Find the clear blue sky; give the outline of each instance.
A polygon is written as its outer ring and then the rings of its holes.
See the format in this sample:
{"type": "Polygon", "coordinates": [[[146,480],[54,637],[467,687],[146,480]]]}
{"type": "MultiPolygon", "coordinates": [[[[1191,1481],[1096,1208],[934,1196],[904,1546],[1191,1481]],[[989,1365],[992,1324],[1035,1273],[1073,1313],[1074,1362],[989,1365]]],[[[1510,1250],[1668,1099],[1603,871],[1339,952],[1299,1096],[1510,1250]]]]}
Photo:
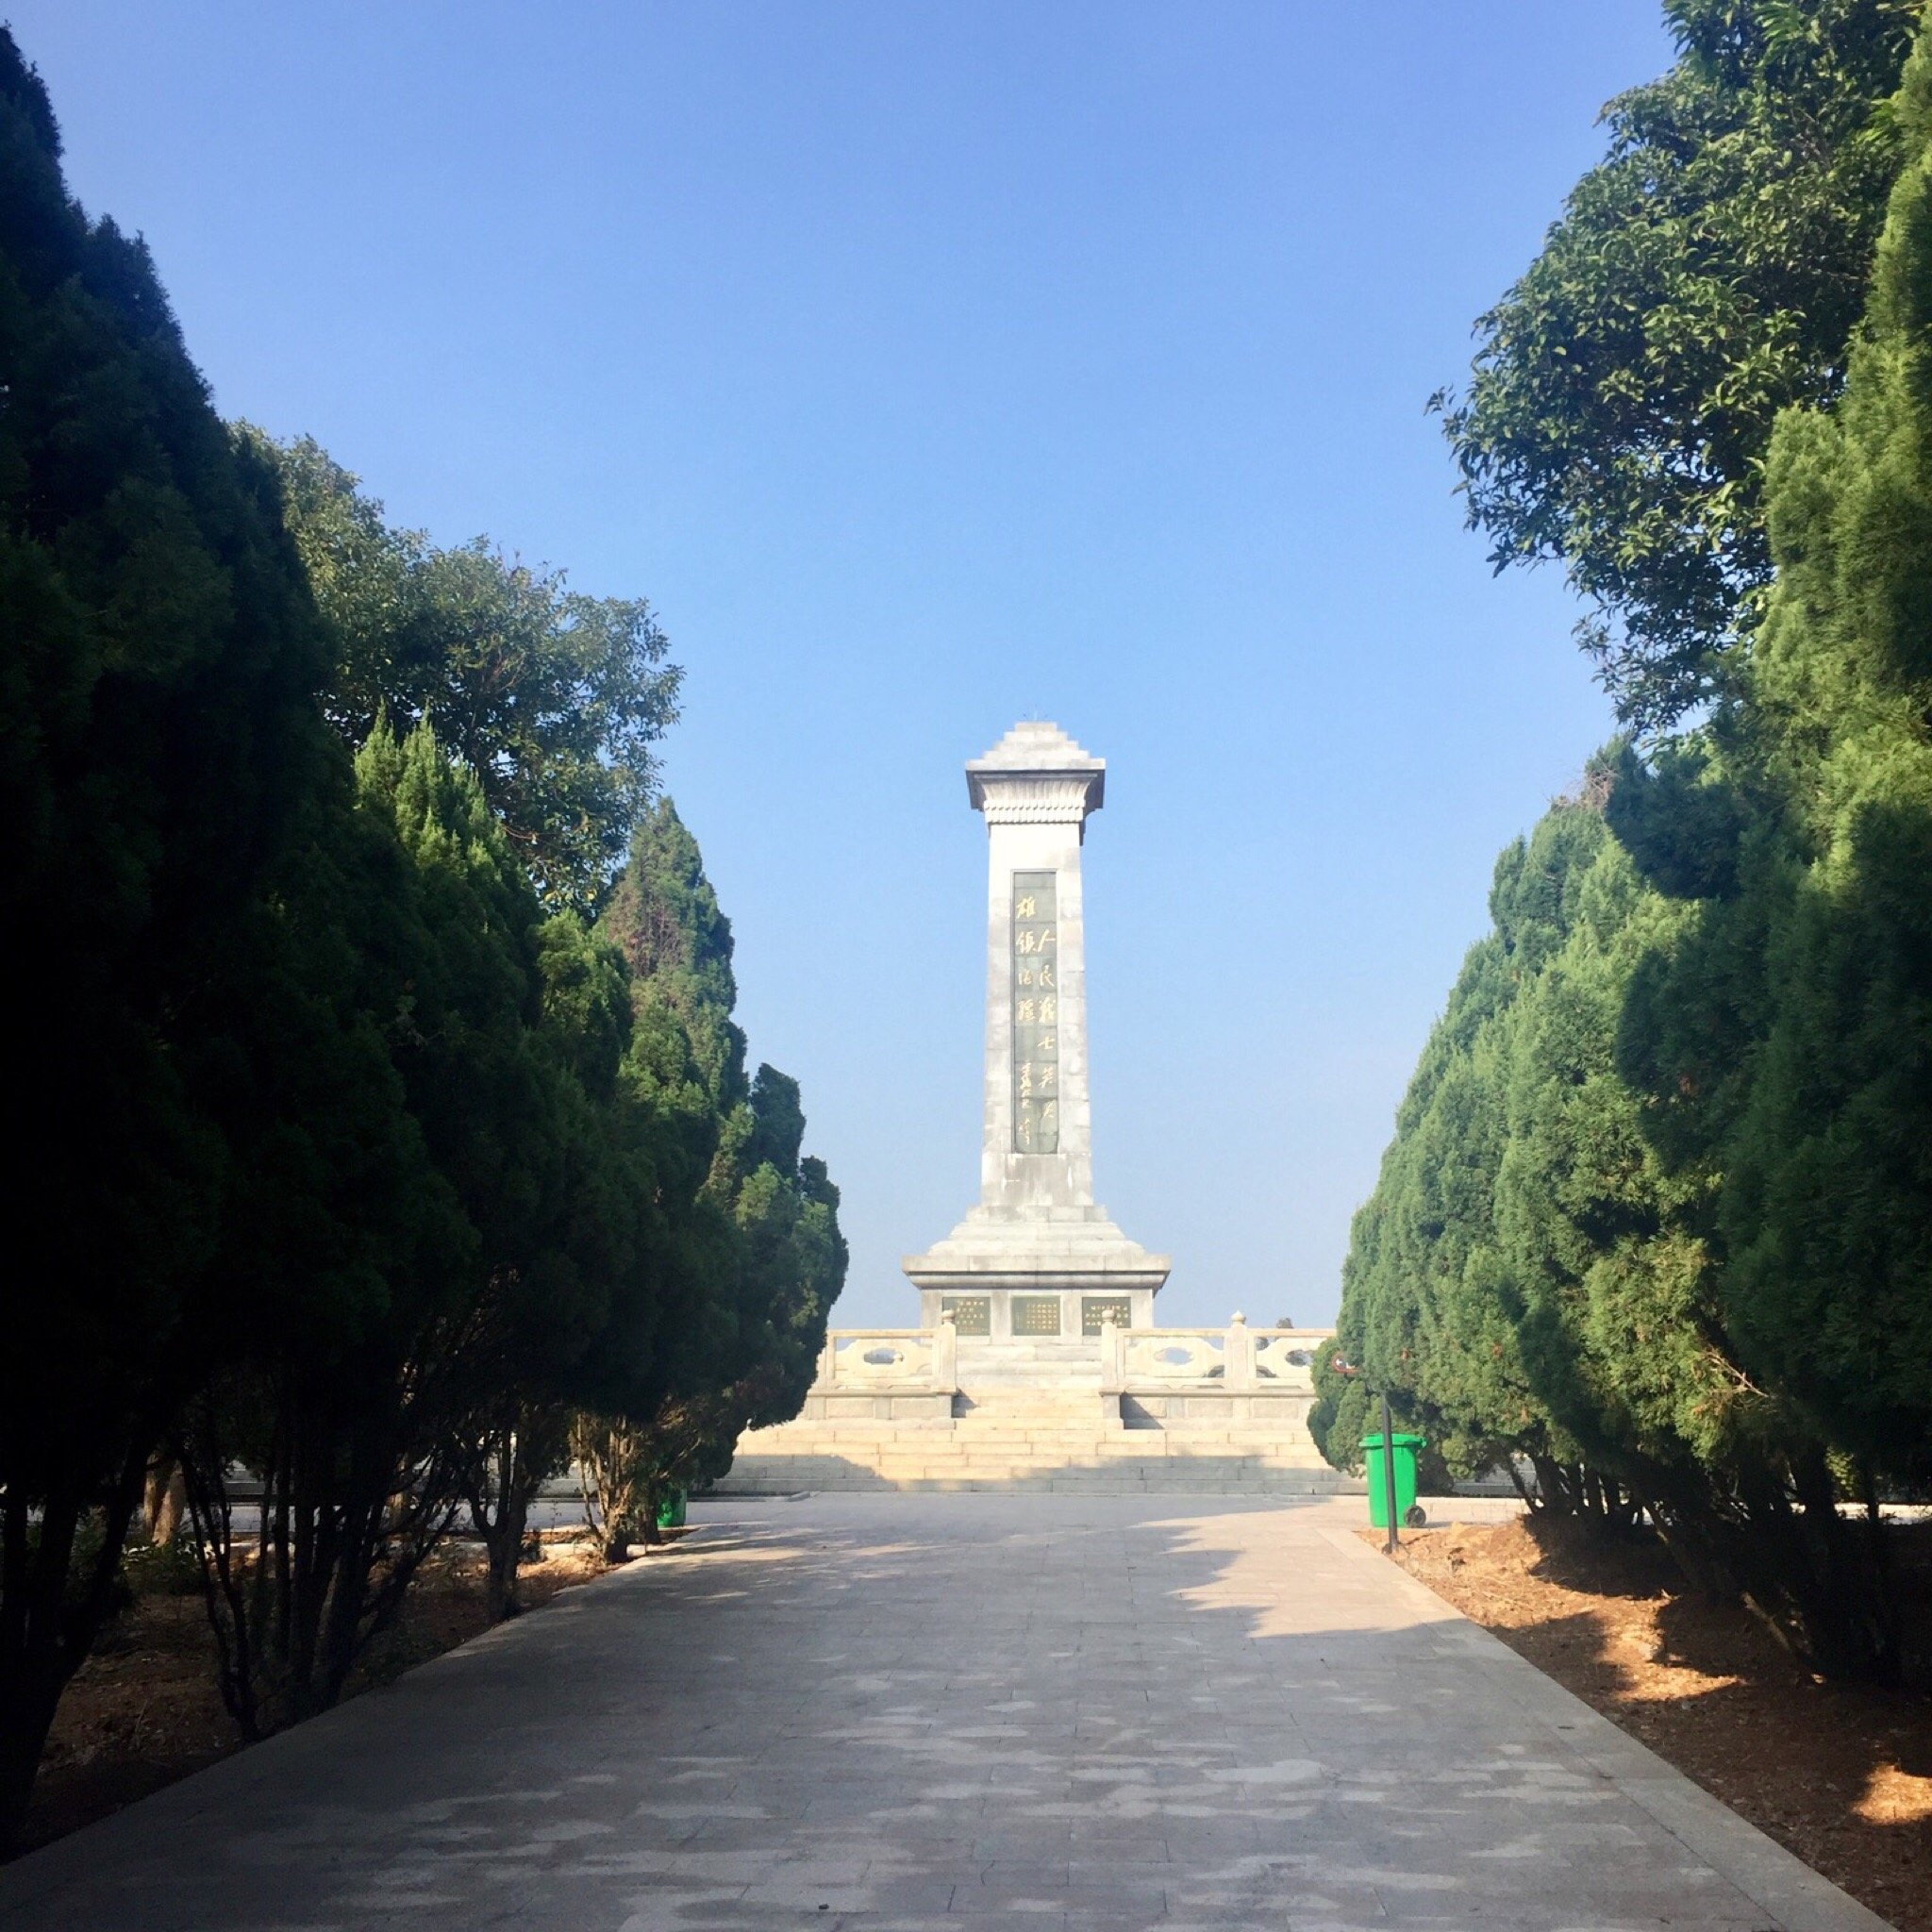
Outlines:
{"type": "Polygon", "coordinates": [[[220,408],[283,434],[312,432],[403,520],[449,541],[484,532],[595,592],[649,595],[688,671],[686,715],[664,748],[668,780],[732,919],[751,1051],[802,1078],[810,1134],[842,1188],[853,1256],[844,1324],[914,1320],[896,1258],[944,1233],[976,1189],[984,840],[959,770],[1022,715],[1050,716],[1109,762],[1108,802],[1087,841],[1089,948],[1098,1191],[1131,1236],[1175,1256],[1165,1320],[1330,1318],[1352,1211],[1370,1190],[1402,1088],[1484,908],[1494,854],[1574,779],[1610,720],[1567,635],[1575,612],[1555,573],[1491,578],[1424,399],[1466,369],[1470,323],[1525,266],[1568,187],[1601,151],[1598,107],[1671,58],[1650,0],[1407,0],[1395,5],[1036,4],[217,5],[168,0],[10,0],[14,31],[51,86],[79,197],[145,234],[220,408]]]}

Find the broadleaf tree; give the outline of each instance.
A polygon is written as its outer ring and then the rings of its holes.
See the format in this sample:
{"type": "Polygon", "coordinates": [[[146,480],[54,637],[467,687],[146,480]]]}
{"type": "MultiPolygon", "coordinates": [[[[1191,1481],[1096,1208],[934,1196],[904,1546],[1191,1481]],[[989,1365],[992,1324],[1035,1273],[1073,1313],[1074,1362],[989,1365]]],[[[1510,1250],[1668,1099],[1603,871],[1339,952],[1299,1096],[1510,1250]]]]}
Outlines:
{"type": "Polygon", "coordinates": [[[572,590],[563,572],[528,563],[481,538],[450,548],[434,545],[424,532],[391,525],[382,504],[308,437],[280,442],[246,426],[241,434],[280,475],[288,525],[336,640],[337,658],[326,697],[328,714],[350,744],[360,745],[383,716],[402,734],[427,718],[446,749],[473,768],[548,906],[592,913],[623,858],[657,780],[656,743],[676,716],[681,672],[666,660],[668,641],[646,600],[591,596],[572,590]]]}
{"type": "Polygon", "coordinates": [[[1777,414],[1791,404],[1827,405],[1840,391],[1900,148],[1890,105],[1919,11],[1914,0],[1666,0],[1664,13],[1680,55],[1665,76],[1614,98],[1604,110],[1609,151],[1576,186],[1530,269],[1476,325],[1478,350],[1465,389],[1441,396],[1473,524],[1489,537],[1494,564],[1558,560],[1591,608],[1579,631],[1624,720],[1646,734],[1665,728],[1722,691],[1725,659],[1754,625],[1772,569],[1764,521],[1764,461],[1777,414]]]}

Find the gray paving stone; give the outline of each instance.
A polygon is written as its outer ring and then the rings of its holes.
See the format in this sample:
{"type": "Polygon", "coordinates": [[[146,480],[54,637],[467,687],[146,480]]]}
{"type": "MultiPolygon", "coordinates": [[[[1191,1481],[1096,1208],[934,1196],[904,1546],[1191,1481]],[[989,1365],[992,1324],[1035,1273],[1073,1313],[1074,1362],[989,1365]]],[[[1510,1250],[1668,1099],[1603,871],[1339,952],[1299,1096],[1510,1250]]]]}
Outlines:
{"type": "Polygon", "coordinates": [[[797,1925],[910,1932],[976,1924],[1101,1932],[1428,1928],[1869,1932],[1880,1923],[1364,1546],[1350,1531],[1358,1507],[1223,1498],[883,1494],[699,1506],[695,1538],[0,1872],[0,1932],[354,1932],[370,1926],[529,1927],[534,1932],[745,1932],[797,1925]]]}

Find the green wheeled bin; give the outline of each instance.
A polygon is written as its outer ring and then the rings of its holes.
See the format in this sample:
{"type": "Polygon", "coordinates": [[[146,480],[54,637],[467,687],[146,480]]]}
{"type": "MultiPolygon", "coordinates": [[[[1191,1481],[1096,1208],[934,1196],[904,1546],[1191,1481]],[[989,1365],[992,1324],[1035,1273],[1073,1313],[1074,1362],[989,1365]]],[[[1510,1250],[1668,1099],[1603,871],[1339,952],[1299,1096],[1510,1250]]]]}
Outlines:
{"type": "MultiPolygon", "coordinates": [[[[687,1492],[682,1487],[667,1491],[660,1500],[657,1516],[657,1527],[660,1529],[681,1528],[687,1524],[687,1492]]],[[[1411,1477],[1410,1494],[1413,1494],[1413,1481],[1411,1477]]]]}
{"type": "MultiPolygon", "coordinates": [[[[1417,1502],[1419,1452],[1426,1441],[1422,1435],[1395,1431],[1392,1436],[1394,1461],[1395,1497],[1398,1523],[1408,1527],[1420,1527],[1425,1518],[1417,1502]]],[[[1384,1439],[1380,1431],[1363,1436],[1362,1444],[1366,1457],[1366,1474],[1371,1525],[1377,1528],[1387,1529],[1387,1484],[1383,1467],[1384,1439]]]]}

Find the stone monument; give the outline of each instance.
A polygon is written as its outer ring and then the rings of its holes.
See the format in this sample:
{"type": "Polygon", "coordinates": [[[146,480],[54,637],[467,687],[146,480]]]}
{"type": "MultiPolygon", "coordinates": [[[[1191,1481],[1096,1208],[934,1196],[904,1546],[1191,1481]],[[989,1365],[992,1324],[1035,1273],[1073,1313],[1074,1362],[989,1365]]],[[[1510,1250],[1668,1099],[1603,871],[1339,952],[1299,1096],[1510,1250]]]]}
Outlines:
{"type": "Polygon", "coordinates": [[[1168,1275],[1171,1261],[1132,1242],[1094,1202],[1091,1164],[1081,858],[1086,820],[1103,805],[1106,766],[1049,722],[1017,724],[991,750],[965,766],[970,802],[985,818],[989,846],[988,938],[981,1198],[947,1238],[901,1264],[920,1291],[923,1329],[948,1318],[961,1341],[1013,1342],[1099,1338],[1108,1324],[1143,1329],[1153,1326],[1153,1297],[1168,1275]]]}
{"type": "Polygon", "coordinates": [[[1360,1485],[1323,1465],[1307,1429],[1316,1353],[1333,1345],[1332,1330],[1251,1330],[1239,1312],[1219,1328],[1157,1328],[1153,1304],[1171,1264],[1128,1240],[1093,1200],[1081,864],[1085,822],[1103,803],[1105,766],[1050,723],[1024,722],[966,768],[970,802],[985,818],[990,847],[981,1197],[948,1237],[901,1264],[921,1293],[918,1327],[831,1330],[797,1419],[746,1433],[721,1492],[793,1494],[803,1489],[1028,1490],[1313,1494],[1360,1485]]]}

